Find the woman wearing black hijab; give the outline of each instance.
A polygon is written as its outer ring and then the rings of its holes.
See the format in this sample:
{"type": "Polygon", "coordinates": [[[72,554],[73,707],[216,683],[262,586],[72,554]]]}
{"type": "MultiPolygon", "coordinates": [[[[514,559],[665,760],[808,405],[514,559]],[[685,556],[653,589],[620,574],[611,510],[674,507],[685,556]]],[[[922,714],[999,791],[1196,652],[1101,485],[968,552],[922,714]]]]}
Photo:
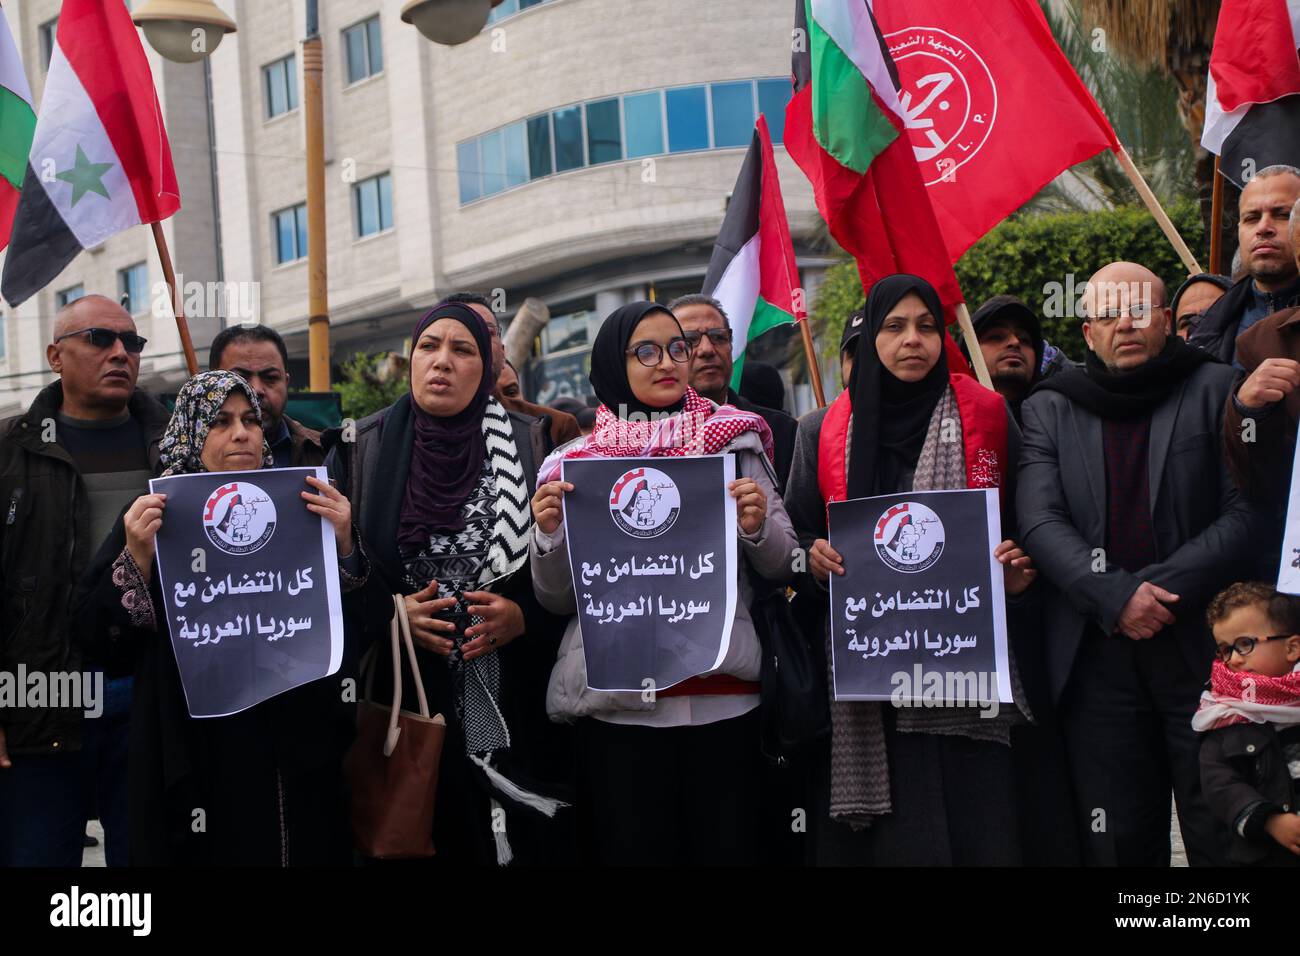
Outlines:
{"type": "MultiPolygon", "coordinates": [[[[391,593],[404,595],[431,713],[442,713],[448,723],[439,774],[434,831],[436,861],[449,864],[563,861],[563,821],[551,819],[563,804],[552,797],[558,788],[540,780],[564,776],[564,743],[548,725],[543,707],[546,674],[556,646],[545,627],[549,617],[533,603],[527,566],[532,478],[548,446],[544,421],[506,411],[492,396],[491,340],[485,322],[464,303],[440,303],[420,319],[411,338],[409,392],[389,407],[356,423],[354,436],[327,432],[327,468],[354,505],[356,522],[374,562],[367,603],[353,622],[377,642],[376,700],[388,700],[392,670],[387,636],[392,610],[391,593]]],[[[404,706],[415,708],[415,696],[408,678],[404,706]]]]}
{"type": "MultiPolygon", "coordinates": [[[[843,574],[843,559],[827,543],[826,502],[919,490],[999,488],[1005,514],[1009,514],[1020,435],[1002,398],[968,377],[950,372],[947,356],[957,353],[944,331],[942,306],[934,289],[920,277],[898,274],[875,283],[868,297],[863,330],[848,388],[824,415],[801,422],[786,500],[802,546],[808,549],[810,570],[798,587],[825,596],[830,573],[843,574]],[[945,434],[953,421],[960,423],[960,441],[945,434]]],[[[1024,694],[1013,662],[1012,685],[1018,707],[1004,706],[998,716],[987,720],[970,707],[898,708],[871,702],[832,702],[832,735],[814,781],[815,848],[819,862],[923,865],[1012,864],[1021,862],[1016,779],[1010,748],[1012,727],[1025,722],[1024,694]]],[[[1008,539],[994,551],[1005,572],[1009,616],[1036,574],[1024,552],[1008,539]]],[[[823,612],[822,638],[829,642],[829,628],[823,612]]]]}
{"type": "Polygon", "coordinates": [[[705,399],[688,386],[690,351],[675,316],[662,306],[642,301],[619,308],[605,320],[592,347],[591,383],[600,402],[593,434],[560,447],[543,465],[533,502],[532,575],[539,602],[569,620],[546,694],[551,718],[577,724],[582,806],[591,857],[603,864],[741,864],[757,862],[761,763],[758,683],[761,654],[749,607],[753,594],[751,576],[783,586],[789,578],[795,539],[775,485],[771,431],[762,417],[705,399]],[[727,489],[736,502],[738,530],[738,592],[729,646],[720,666],[647,696],[639,692],[596,691],[588,688],[585,654],[562,522],[562,498],[574,485],[559,479],[562,459],[669,457],[734,453],[737,477],[727,489]]]}

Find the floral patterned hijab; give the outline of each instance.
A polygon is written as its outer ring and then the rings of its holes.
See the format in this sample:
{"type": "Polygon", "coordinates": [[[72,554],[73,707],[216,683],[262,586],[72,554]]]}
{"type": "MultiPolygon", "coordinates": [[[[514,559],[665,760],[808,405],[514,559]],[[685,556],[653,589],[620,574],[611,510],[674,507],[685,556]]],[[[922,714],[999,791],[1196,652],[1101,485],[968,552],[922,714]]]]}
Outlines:
{"type": "MultiPolygon", "coordinates": [[[[261,423],[262,415],[256,394],[244,379],[230,371],[215,370],[200,373],[185,383],[178,393],[174,411],[160,444],[160,460],[163,467],[161,477],[207,472],[201,460],[201,453],[212,425],[230,393],[238,389],[244,393],[261,423]]],[[[269,445],[263,437],[261,468],[272,468],[272,457],[269,445]]]]}

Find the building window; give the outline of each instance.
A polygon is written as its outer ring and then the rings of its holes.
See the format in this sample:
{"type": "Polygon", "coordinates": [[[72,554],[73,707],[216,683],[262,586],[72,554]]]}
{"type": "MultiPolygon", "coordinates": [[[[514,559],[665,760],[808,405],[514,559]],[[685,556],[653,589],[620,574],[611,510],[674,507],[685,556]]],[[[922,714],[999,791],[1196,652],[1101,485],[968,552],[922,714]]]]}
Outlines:
{"type": "Polygon", "coordinates": [[[713,130],[713,144],[715,148],[746,146],[751,142],[755,122],[754,103],[754,84],[748,81],[712,84],[710,88],[713,130]]]}
{"type": "Polygon", "coordinates": [[[666,103],[669,152],[680,152],[707,149],[709,145],[708,111],[706,89],[702,86],[666,90],[666,103]]]}
{"type": "Polygon", "coordinates": [[[290,55],[263,67],[268,119],[299,108],[296,68],[296,53],[290,55]]]}
{"type": "Polygon", "coordinates": [[[357,237],[366,237],[392,228],[392,182],[390,173],[384,173],[355,184],[354,188],[357,237]]]}
{"type": "Polygon", "coordinates": [[[383,71],[383,60],[379,17],[376,15],[343,31],[348,83],[352,84],[383,71]]]}
{"type": "Polygon", "coordinates": [[[137,315],[146,311],[147,307],[148,272],[146,263],[141,262],[118,271],[118,287],[119,301],[124,309],[131,315],[137,315]]]}
{"type": "Polygon", "coordinates": [[[57,291],[55,295],[56,307],[60,310],[85,295],[84,284],[78,284],[71,287],[57,291]]]}
{"type": "Polygon", "coordinates": [[[296,206],[273,213],[272,218],[273,243],[275,244],[277,264],[283,264],[303,258],[307,255],[307,219],[305,202],[296,206]]]}
{"type": "Polygon", "coordinates": [[[530,7],[537,6],[550,0],[504,0],[501,4],[491,10],[487,23],[490,25],[530,7]]]}
{"type": "Polygon", "coordinates": [[[6,317],[0,313],[0,361],[5,361],[7,353],[7,328],[6,317]]]}
{"type": "Polygon", "coordinates": [[[39,26],[41,53],[43,68],[48,71],[55,45],[58,19],[57,17],[39,26]]]}
{"type": "Polygon", "coordinates": [[[782,143],[785,107],[791,96],[791,85],[788,79],[760,79],[640,92],[571,105],[499,128],[456,145],[460,202],[464,204],[549,175],[589,166],[663,154],[748,146],[758,110],[766,113],[774,144],[782,143]]]}

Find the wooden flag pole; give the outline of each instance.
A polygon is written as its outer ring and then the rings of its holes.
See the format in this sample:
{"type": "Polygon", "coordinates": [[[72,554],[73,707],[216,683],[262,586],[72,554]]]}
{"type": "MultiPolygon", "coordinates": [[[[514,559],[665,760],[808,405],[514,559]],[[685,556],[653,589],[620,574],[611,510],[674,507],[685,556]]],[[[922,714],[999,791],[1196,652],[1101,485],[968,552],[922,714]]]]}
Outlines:
{"type": "Polygon", "coordinates": [[[1216,274],[1222,274],[1222,226],[1223,204],[1223,185],[1220,170],[1220,158],[1216,155],[1214,165],[1212,201],[1211,236],[1210,249],[1210,272],[1216,274]]]}
{"type": "Polygon", "coordinates": [[[1137,168],[1127,150],[1121,145],[1114,151],[1123,169],[1143,200],[1145,204],[1173,246],[1190,275],[1198,274],[1202,271],[1196,259],[1182,238],[1137,168]]]}
{"type": "Polygon", "coordinates": [[[809,319],[806,315],[798,321],[801,332],[801,336],[808,364],[809,372],[815,398],[820,409],[827,406],[819,366],[809,325],[809,319]]]}
{"type": "Polygon", "coordinates": [[[189,375],[194,377],[199,371],[197,359],[187,322],[185,317],[181,298],[177,290],[174,269],[166,239],[160,222],[155,221],[151,225],[156,247],[160,258],[165,280],[169,290],[178,331],[189,375]]]}
{"type": "Polygon", "coordinates": [[[978,381],[987,388],[993,389],[991,378],[974,330],[970,314],[967,305],[963,302],[957,305],[956,312],[958,320],[978,381]]]}

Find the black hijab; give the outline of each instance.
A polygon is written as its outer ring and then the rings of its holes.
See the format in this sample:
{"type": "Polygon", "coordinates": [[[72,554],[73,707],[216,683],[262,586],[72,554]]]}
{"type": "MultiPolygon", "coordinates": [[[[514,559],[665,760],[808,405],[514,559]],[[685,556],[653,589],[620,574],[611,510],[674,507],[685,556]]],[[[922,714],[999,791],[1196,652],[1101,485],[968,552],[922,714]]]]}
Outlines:
{"type": "Polygon", "coordinates": [[[419,548],[426,545],[431,531],[457,532],[465,528],[462,509],[478,482],[486,451],[481,422],[493,388],[491,341],[485,322],[469,306],[459,303],[440,303],[423,316],[414,330],[411,341],[411,358],[425,329],[438,319],[451,318],[464,324],[474,337],[483,365],[482,376],[476,392],[465,409],[455,415],[440,417],[424,412],[415,401],[413,392],[407,396],[414,421],[414,435],[401,510],[397,538],[399,545],[419,548]]]}
{"type": "Polygon", "coordinates": [[[1170,335],[1162,351],[1142,365],[1130,371],[1111,371],[1091,349],[1087,352],[1084,368],[1065,370],[1043,380],[1033,391],[1057,391],[1099,417],[1112,420],[1129,419],[1150,414],[1177,387],[1203,363],[1214,361],[1214,356],[1198,347],[1191,346],[1175,335],[1170,335]]]}
{"type": "Polygon", "coordinates": [[[661,408],[647,406],[635,397],[627,376],[626,354],[636,328],[642,319],[655,312],[664,312],[678,325],[679,333],[684,335],[673,313],[664,306],[646,301],[628,303],[612,312],[605,320],[598,332],[592,347],[590,380],[597,399],[617,417],[626,418],[628,413],[639,413],[646,416],[680,411],[684,407],[685,395],[674,405],[661,408]]]}
{"type": "Polygon", "coordinates": [[[909,293],[916,293],[935,317],[941,338],[945,333],[942,304],[934,287],[924,279],[913,275],[899,274],[884,278],[872,286],[865,308],[865,319],[848,388],[852,399],[853,415],[851,451],[847,482],[849,499],[896,492],[904,474],[916,466],[934,409],[950,382],[946,348],[942,348],[936,365],[918,382],[906,384],[882,365],[874,341],[890,311],[909,293]]]}

